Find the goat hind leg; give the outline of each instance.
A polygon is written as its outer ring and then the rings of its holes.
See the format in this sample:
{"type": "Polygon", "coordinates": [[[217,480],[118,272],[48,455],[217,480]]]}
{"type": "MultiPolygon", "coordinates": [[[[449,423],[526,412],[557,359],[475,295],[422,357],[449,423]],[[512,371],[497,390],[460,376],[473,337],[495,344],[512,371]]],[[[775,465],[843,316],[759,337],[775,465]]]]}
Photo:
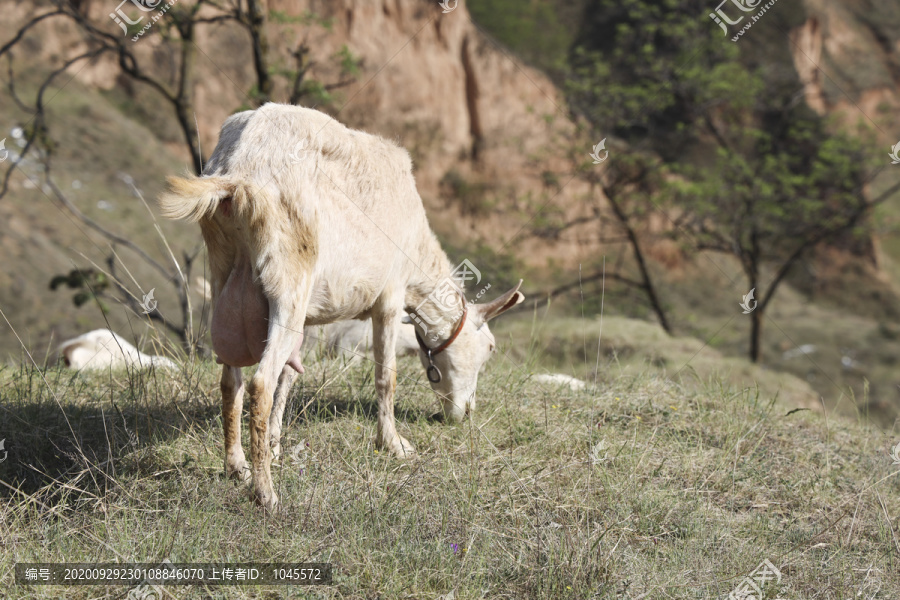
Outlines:
{"type": "Polygon", "coordinates": [[[280,375],[302,340],[302,330],[308,294],[304,294],[301,302],[294,302],[297,298],[270,299],[268,338],[258,367],[249,385],[250,399],[250,449],[253,486],[256,501],[268,510],[274,510],[278,500],[272,483],[269,423],[272,413],[274,395],[280,375]]]}
{"type": "Polygon", "coordinates": [[[241,444],[241,418],[243,402],[244,387],[240,368],[223,365],[220,387],[222,395],[222,415],[225,457],[225,473],[227,477],[250,481],[250,471],[241,444]]]}
{"type": "Polygon", "coordinates": [[[269,429],[270,445],[274,459],[277,460],[282,456],[282,448],[280,440],[286,403],[290,397],[292,386],[298,374],[296,370],[289,365],[286,365],[279,376],[278,385],[276,390],[272,412],[269,419],[269,429]]]}

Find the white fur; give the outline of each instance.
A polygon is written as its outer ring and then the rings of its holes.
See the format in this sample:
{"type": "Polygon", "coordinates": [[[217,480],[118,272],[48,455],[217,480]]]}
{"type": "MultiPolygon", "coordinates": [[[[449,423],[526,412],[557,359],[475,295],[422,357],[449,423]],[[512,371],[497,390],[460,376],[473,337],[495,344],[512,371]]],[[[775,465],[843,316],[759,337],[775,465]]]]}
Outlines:
{"type": "Polygon", "coordinates": [[[142,353],[120,336],[107,329],[98,329],[69,340],[59,346],[58,353],[64,360],[67,367],[77,370],[90,371],[95,371],[126,367],[133,368],[146,368],[152,366],[171,369],[178,369],[178,365],[166,357],[149,355],[142,353]]]}

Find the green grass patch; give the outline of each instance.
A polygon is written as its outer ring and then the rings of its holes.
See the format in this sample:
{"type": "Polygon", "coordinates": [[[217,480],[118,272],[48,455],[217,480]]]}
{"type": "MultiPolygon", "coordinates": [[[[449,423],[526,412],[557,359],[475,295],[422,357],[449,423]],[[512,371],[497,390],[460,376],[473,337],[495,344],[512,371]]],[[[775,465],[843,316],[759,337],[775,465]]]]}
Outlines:
{"type": "Polygon", "coordinates": [[[334,564],[334,585],[326,588],[166,587],[178,598],[436,598],[455,589],[455,598],[722,598],[766,558],[783,571],[781,585],[766,587],[766,598],[854,598],[877,579],[882,599],[900,593],[900,483],[887,451],[895,441],[871,428],[791,407],[760,389],[733,386],[721,378],[668,377],[651,366],[622,369],[618,360],[602,357],[600,385],[577,392],[535,384],[530,371],[538,359],[510,353],[516,344],[503,342],[480,380],[478,409],[463,425],[446,425],[433,418],[439,407],[416,359],[401,359],[397,409],[398,430],[418,447],[419,457],[404,462],[374,451],[376,401],[370,362],[312,361],[294,389],[285,421],[284,458],[272,468],[281,509],[269,515],[250,502],[246,486],[224,479],[217,368],[212,363],[191,364],[182,374],[112,372],[96,376],[20,368],[0,371],[0,434],[10,455],[0,466],[0,580],[10,598],[124,598],[127,588],[14,586],[11,579],[15,562],[101,562],[320,561],[334,564]]]}

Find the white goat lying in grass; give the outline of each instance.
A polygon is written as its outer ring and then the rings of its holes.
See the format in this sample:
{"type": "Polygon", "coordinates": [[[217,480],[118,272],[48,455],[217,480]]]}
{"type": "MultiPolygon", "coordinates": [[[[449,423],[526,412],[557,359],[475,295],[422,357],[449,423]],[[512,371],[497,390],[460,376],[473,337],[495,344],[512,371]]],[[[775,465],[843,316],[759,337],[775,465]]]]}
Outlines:
{"type": "Polygon", "coordinates": [[[574,391],[585,389],[587,384],[583,381],[568,375],[557,373],[549,374],[537,374],[532,377],[532,381],[542,384],[559,387],[567,387],[574,391]]]}
{"type": "Polygon", "coordinates": [[[161,356],[152,356],[144,354],[121,337],[108,329],[98,329],[69,340],[60,345],[57,352],[64,361],[67,367],[78,370],[93,371],[124,367],[135,368],[147,368],[151,366],[162,368],[178,369],[177,365],[169,359],[161,356]]]}
{"type": "Polygon", "coordinates": [[[401,458],[414,454],[413,446],[397,432],[394,421],[395,349],[401,315],[414,310],[420,357],[448,421],[457,421],[474,408],[478,374],[495,346],[486,322],[525,299],[516,286],[488,304],[470,305],[453,281],[451,264],[431,230],[415,185],[409,153],[383,138],[348,129],[319,111],[272,103],[228,117],[202,177],[169,178],[170,191],[159,200],[164,217],[199,221],[209,255],[214,310],[211,326],[213,348],[224,368],[221,381],[226,474],[246,478],[249,469],[239,440],[243,390],[240,367],[259,364],[250,382],[250,471],[256,500],[270,510],[278,503],[271,478],[271,433],[280,430],[285,400],[296,373],[303,371],[298,354],[304,326],[371,317],[378,404],[376,445],[401,458]]]}

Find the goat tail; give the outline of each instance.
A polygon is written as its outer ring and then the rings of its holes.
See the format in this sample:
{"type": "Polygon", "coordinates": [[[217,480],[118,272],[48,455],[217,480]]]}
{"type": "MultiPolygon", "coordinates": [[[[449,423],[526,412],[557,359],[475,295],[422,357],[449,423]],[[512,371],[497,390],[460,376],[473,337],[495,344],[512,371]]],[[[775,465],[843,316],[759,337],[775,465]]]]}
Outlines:
{"type": "Polygon", "coordinates": [[[227,177],[218,176],[204,177],[177,177],[171,176],[167,178],[168,190],[159,198],[158,203],[162,216],[169,219],[194,222],[211,217],[222,202],[228,204],[227,210],[236,209],[239,213],[247,204],[248,192],[244,184],[227,177]]]}

